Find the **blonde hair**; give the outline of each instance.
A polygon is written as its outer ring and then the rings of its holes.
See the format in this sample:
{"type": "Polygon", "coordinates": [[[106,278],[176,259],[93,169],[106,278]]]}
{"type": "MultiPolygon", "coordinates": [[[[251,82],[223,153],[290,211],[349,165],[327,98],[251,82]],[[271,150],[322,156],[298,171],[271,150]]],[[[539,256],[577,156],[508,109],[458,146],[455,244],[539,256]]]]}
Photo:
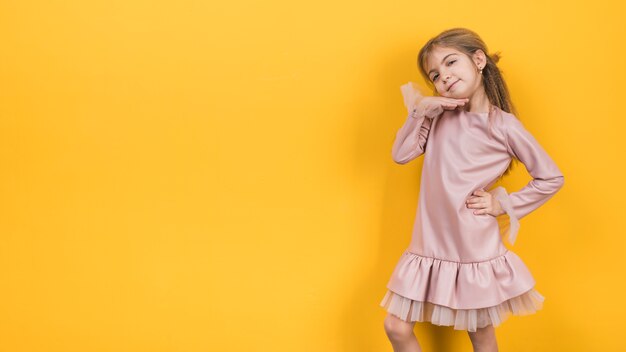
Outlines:
{"type": "MultiPolygon", "coordinates": [[[[435,47],[446,47],[453,48],[467,55],[471,59],[473,54],[480,49],[486,54],[486,64],[482,71],[482,84],[490,104],[496,106],[502,110],[511,113],[517,117],[517,112],[513,104],[505,81],[498,66],[496,65],[500,58],[500,51],[490,55],[486,45],[483,41],[475,32],[465,28],[452,28],[444,31],[432,38],[420,49],[417,59],[417,65],[420,72],[426,81],[437,95],[437,92],[427,73],[426,60],[435,47]]],[[[509,174],[514,165],[512,161],[505,171],[500,177],[509,174]]],[[[490,126],[492,126],[494,117],[491,108],[488,117],[490,126]]],[[[513,161],[519,161],[515,157],[513,161]]]]}

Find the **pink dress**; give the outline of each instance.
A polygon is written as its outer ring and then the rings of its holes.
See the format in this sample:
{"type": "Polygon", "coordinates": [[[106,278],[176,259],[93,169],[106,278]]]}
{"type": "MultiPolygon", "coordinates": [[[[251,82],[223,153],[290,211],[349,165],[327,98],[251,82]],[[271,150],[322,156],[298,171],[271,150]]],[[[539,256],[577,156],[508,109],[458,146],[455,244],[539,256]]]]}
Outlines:
{"type": "Polygon", "coordinates": [[[534,313],[542,307],[544,297],[534,288],[535,280],[521,259],[503,245],[503,237],[512,245],[515,241],[520,219],[539,207],[554,195],[564,184],[564,176],[546,152],[515,116],[494,106],[491,138],[489,134],[488,113],[473,113],[463,109],[445,110],[435,118],[427,118],[413,108],[417,98],[423,96],[415,83],[409,82],[401,87],[409,116],[397,133],[392,150],[395,163],[404,164],[424,154],[417,211],[409,247],[402,253],[387,285],[387,291],[380,305],[390,313],[406,321],[428,321],[436,325],[454,326],[454,329],[472,331],[490,325],[498,326],[510,315],[524,315],[534,313]],[[519,191],[508,194],[503,187],[489,189],[506,170],[513,157],[524,164],[533,179],[519,191]],[[496,217],[487,214],[474,215],[475,208],[467,208],[465,202],[475,190],[482,189],[495,195],[506,214],[496,217]]]}

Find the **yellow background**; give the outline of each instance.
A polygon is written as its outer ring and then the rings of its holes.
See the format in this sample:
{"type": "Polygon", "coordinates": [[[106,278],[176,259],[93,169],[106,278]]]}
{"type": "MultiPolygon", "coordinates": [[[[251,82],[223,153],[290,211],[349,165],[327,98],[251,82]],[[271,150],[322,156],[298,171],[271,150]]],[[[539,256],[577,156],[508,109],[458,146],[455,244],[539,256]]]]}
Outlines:
{"type": "MultiPolygon", "coordinates": [[[[392,351],[383,329],[384,309],[378,306],[393,268],[409,241],[419,189],[419,177],[423,158],[402,167],[391,160],[391,144],[406,115],[399,86],[412,80],[425,87],[415,65],[417,52],[428,38],[457,25],[475,30],[486,42],[490,52],[501,51],[500,65],[523,122],[559,165],[565,176],[565,187],[551,200],[523,221],[514,250],[530,268],[545,299],[543,311],[531,316],[510,318],[496,330],[501,351],[617,351],[623,349],[624,285],[624,152],[625,34],[623,2],[465,1],[414,2],[346,1],[249,1],[75,1],[0,1],[0,351],[392,351]]],[[[466,332],[420,323],[415,330],[425,351],[472,351],[466,332]]],[[[530,180],[521,163],[502,185],[514,191],[530,180]]]]}

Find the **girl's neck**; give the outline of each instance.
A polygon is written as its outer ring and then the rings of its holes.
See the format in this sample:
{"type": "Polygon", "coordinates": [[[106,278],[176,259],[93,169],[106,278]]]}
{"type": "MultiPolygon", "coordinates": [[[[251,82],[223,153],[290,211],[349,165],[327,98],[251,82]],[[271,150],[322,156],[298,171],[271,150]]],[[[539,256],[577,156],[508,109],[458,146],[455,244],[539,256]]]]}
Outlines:
{"type": "Polygon", "coordinates": [[[476,92],[473,96],[471,96],[468,102],[464,107],[466,111],[474,113],[485,113],[490,112],[491,108],[491,104],[484,91],[481,90],[476,92]]]}

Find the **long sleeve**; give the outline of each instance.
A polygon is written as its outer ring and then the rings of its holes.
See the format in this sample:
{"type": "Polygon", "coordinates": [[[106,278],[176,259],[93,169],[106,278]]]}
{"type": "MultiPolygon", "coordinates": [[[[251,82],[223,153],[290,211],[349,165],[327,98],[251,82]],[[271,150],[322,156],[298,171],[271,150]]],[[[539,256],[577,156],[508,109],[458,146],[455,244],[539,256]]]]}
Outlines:
{"type": "Polygon", "coordinates": [[[408,82],[401,87],[405,105],[408,111],[408,115],[402,127],[397,131],[394,143],[392,149],[392,157],[395,162],[399,164],[405,164],[418,157],[424,153],[426,144],[433,119],[426,117],[423,113],[418,111],[415,106],[423,96],[416,84],[412,82],[408,82]]]}
{"type": "Polygon", "coordinates": [[[524,164],[528,172],[533,178],[528,184],[519,191],[508,194],[503,186],[497,187],[493,193],[510,219],[509,236],[509,243],[514,244],[519,227],[519,220],[538,208],[549,200],[564,185],[564,176],[555,163],[530,132],[526,130],[521,121],[514,117],[505,122],[505,132],[507,148],[510,155],[516,158],[524,164]]]}

